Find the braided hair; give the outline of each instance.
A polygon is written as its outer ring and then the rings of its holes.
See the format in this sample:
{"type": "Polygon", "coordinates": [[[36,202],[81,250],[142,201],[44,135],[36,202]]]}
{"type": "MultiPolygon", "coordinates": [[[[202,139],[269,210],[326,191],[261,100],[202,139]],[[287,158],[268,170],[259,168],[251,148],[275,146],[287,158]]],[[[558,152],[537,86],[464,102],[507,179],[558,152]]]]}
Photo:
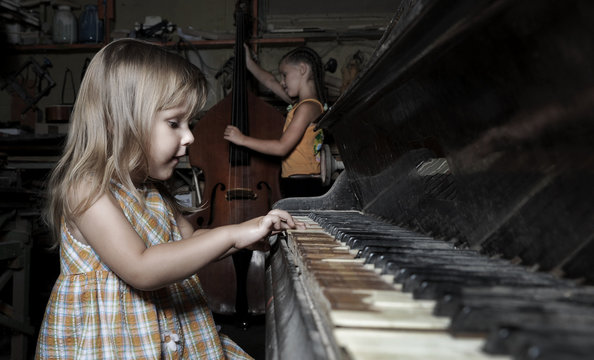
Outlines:
{"type": "Polygon", "coordinates": [[[327,101],[327,98],[324,81],[324,68],[320,56],[311,48],[303,46],[292,50],[286,54],[281,58],[280,63],[285,62],[295,64],[302,62],[310,65],[312,70],[317,94],[321,103],[326,105],[327,101]]]}

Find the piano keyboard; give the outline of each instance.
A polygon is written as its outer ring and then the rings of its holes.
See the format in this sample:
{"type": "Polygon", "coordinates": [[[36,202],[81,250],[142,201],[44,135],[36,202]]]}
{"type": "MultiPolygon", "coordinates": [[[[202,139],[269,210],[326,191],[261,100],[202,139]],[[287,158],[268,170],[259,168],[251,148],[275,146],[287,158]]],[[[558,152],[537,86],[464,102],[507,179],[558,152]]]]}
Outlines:
{"type": "MultiPolygon", "coordinates": [[[[486,258],[474,250],[458,249],[452,244],[394,226],[353,211],[319,211],[307,214],[294,213],[296,220],[304,222],[307,229],[287,231],[286,246],[292,257],[308,302],[318,322],[318,330],[330,348],[337,348],[351,359],[508,359],[513,358],[548,359],[567,352],[567,343],[578,342],[580,347],[571,358],[580,358],[582,352],[593,350],[589,340],[594,328],[594,291],[589,288],[577,288],[548,274],[534,272],[503,260],[486,258]],[[543,322],[552,327],[558,341],[548,341],[545,328],[538,325],[543,322]],[[520,327],[525,327],[528,332],[513,334],[520,327]]],[[[344,354],[330,354],[328,358],[343,358],[344,354]]]]}

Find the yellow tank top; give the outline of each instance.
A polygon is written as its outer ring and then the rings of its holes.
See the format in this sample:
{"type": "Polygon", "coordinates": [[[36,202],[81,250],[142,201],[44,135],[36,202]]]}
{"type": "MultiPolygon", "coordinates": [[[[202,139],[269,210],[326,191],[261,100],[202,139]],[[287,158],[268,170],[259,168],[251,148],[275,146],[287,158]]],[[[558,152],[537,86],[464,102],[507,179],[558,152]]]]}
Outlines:
{"type": "MultiPolygon", "coordinates": [[[[302,138],[295,148],[283,159],[281,177],[288,177],[292,175],[315,175],[320,174],[320,152],[323,141],[323,133],[321,129],[314,132],[315,124],[310,124],[306,130],[302,138]]],[[[300,105],[306,102],[314,102],[318,104],[323,112],[323,106],[317,99],[304,99],[294,106],[287,115],[283,131],[285,131],[291,122],[295,112],[300,105]]]]}

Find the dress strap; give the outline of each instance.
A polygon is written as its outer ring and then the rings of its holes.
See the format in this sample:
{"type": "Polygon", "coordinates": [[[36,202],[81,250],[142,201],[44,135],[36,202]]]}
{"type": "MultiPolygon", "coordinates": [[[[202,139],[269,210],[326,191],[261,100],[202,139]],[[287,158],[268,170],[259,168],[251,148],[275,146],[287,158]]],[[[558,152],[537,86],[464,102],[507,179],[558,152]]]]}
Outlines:
{"type": "Polygon", "coordinates": [[[308,102],[313,102],[318,104],[322,110],[323,113],[324,109],[324,105],[318,100],[314,98],[308,98],[302,100],[292,107],[295,109],[301,105],[302,104],[308,102]]]}

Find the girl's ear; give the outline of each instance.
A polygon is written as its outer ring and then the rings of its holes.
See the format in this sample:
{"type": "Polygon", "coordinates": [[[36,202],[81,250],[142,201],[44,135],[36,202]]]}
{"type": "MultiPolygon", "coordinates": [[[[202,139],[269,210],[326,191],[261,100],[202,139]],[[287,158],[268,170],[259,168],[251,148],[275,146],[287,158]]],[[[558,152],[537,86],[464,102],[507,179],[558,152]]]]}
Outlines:
{"type": "Polygon", "coordinates": [[[304,62],[300,62],[298,66],[299,72],[301,76],[309,74],[310,71],[311,73],[311,69],[309,65],[310,64],[308,64],[304,62]]]}

